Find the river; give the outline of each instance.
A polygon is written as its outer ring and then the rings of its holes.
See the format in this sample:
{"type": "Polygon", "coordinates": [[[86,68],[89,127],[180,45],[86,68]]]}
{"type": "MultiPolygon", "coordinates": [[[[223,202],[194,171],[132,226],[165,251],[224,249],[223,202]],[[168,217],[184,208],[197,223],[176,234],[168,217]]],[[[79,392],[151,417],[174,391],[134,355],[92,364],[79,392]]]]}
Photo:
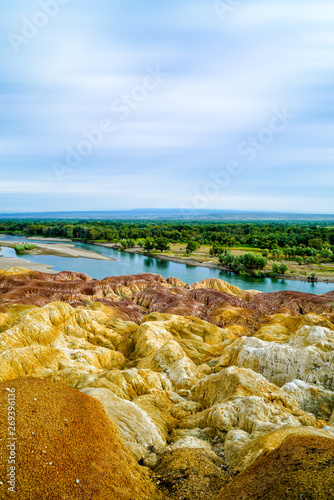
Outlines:
{"type": "MultiPolygon", "coordinates": [[[[1,254],[7,257],[21,258],[23,268],[26,260],[51,266],[57,271],[65,270],[86,273],[92,278],[101,279],[110,276],[128,275],[142,273],[157,273],[165,277],[174,276],[189,284],[202,281],[209,278],[219,278],[242,289],[255,289],[265,292],[273,292],[283,290],[290,290],[316,294],[323,294],[334,289],[334,283],[312,283],[298,280],[264,278],[259,279],[237,275],[217,269],[198,267],[161,260],[127,252],[120,252],[115,249],[77,242],[73,243],[76,247],[88,250],[116,259],[115,261],[104,261],[82,258],[72,258],[47,255],[31,255],[17,256],[14,249],[6,247],[2,248],[1,254]]],[[[0,239],[4,241],[27,241],[27,239],[18,236],[2,235],[0,239]]],[[[55,243],[54,241],[41,240],[35,239],[28,242],[55,243]]]]}

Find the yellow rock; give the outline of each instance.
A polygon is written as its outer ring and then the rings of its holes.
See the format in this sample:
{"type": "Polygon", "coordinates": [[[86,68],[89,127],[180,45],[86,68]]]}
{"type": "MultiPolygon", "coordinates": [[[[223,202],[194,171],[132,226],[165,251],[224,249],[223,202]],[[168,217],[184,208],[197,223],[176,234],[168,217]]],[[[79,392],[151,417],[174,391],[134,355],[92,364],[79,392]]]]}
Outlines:
{"type": "Polygon", "coordinates": [[[103,371],[97,374],[86,374],[76,380],[75,387],[81,390],[87,388],[104,388],[108,389],[121,398],[128,400],[132,400],[138,397],[147,394],[160,394],[165,396],[167,392],[172,391],[172,384],[165,374],[153,372],[152,370],[132,368],[131,369],[123,370],[114,369],[110,371],[103,371]]]}
{"type": "Polygon", "coordinates": [[[257,321],[253,320],[254,312],[248,309],[229,306],[230,307],[217,307],[210,313],[209,317],[210,321],[212,321],[221,325],[224,327],[228,327],[232,335],[230,337],[235,334],[246,336],[252,335],[257,329],[257,321]]]}
{"type": "Polygon", "coordinates": [[[210,427],[226,433],[234,429],[239,429],[251,435],[258,433],[265,433],[281,427],[292,426],[298,427],[304,425],[310,425],[317,427],[323,426],[323,422],[316,420],[315,416],[304,412],[300,409],[294,397],[270,383],[265,378],[251,370],[230,367],[221,371],[217,374],[206,377],[193,386],[191,393],[191,399],[200,403],[207,409],[201,413],[183,419],[180,423],[180,427],[188,428],[197,427],[203,428],[210,427]]]}
{"type": "Polygon", "coordinates": [[[170,399],[165,396],[159,395],[146,395],[136,398],[134,401],[142,410],[146,412],[155,424],[160,431],[160,435],[164,438],[165,442],[167,442],[169,434],[176,427],[178,422],[176,418],[172,414],[173,406],[174,406],[170,399]]]}
{"type": "Polygon", "coordinates": [[[207,279],[200,283],[196,283],[191,286],[195,289],[198,288],[207,288],[230,294],[240,298],[246,301],[250,301],[252,297],[257,294],[262,293],[262,292],[255,290],[243,290],[222,280],[218,279],[207,279]]]}
{"type": "Polygon", "coordinates": [[[289,398],[289,396],[275,385],[269,382],[262,376],[249,369],[239,368],[233,366],[222,370],[218,374],[214,374],[204,378],[195,384],[191,390],[191,396],[192,400],[199,402],[207,408],[230,399],[242,398],[252,396],[256,396],[291,410],[295,406],[295,402],[289,398]]]}
{"type": "Polygon", "coordinates": [[[158,322],[175,337],[179,337],[183,339],[201,341],[209,345],[215,345],[220,343],[227,339],[234,338],[234,335],[229,332],[229,330],[220,328],[208,322],[195,317],[179,316],[170,314],[158,313],[151,313],[151,314],[143,318],[143,323],[158,322]]]}
{"type": "Polygon", "coordinates": [[[197,365],[202,364],[213,357],[219,356],[222,352],[221,344],[227,338],[236,338],[229,330],[219,328],[205,321],[191,317],[184,317],[168,314],[153,313],[143,318],[142,324],[135,332],[132,337],[135,344],[135,351],[131,357],[135,359],[146,357],[152,355],[169,341],[174,341],[178,343],[186,355],[197,365]]]}
{"type": "Polygon", "coordinates": [[[254,336],[265,341],[286,342],[291,336],[293,334],[304,326],[322,326],[334,330],[334,325],[325,317],[313,314],[309,314],[297,317],[285,314],[277,314],[270,317],[270,320],[263,325],[261,327],[254,336]]]}
{"type": "MultiPolygon", "coordinates": [[[[262,316],[251,309],[228,306],[217,307],[210,317],[218,326],[194,317],[154,312],[142,318],[141,325],[128,321],[124,310],[94,301],[75,308],[63,302],[54,302],[42,307],[17,305],[0,314],[0,382],[27,376],[39,377],[72,386],[101,401],[109,417],[118,426],[127,446],[138,459],[154,467],[167,462],[168,452],[182,462],[196,456],[221,464],[210,439],[214,438],[224,452],[228,465],[241,471],[264,451],[277,447],[290,432],[333,436],[334,384],[334,326],[327,315],[308,314],[304,316],[281,314],[262,316]]],[[[149,287],[145,281],[140,279],[126,285],[105,281],[103,293],[97,285],[93,295],[119,300],[123,297],[133,298],[135,293],[149,287]]],[[[194,288],[204,287],[226,292],[249,302],[254,294],[249,291],[244,292],[219,280],[207,280],[202,284],[194,284],[194,288]]],[[[191,287],[173,280],[158,285],[167,287],[176,295],[185,295],[191,287]]],[[[152,299],[152,294],[142,295],[143,306],[152,299]]]]}
{"type": "Polygon", "coordinates": [[[17,267],[13,267],[8,269],[2,270],[0,270],[0,275],[1,277],[8,276],[23,274],[28,274],[34,272],[30,270],[25,268],[17,267]]]}
{"type": "Polygon", "coordinates": [[[257,459],[264,452],[273,450],[279,447],[284,440],[289,436],[322,436],[328,438],[333,438],[333,433],[326,430],[317,429],[312,427],[301,427],[297,428],[293,427],[287,427],[260,436],[255,439],[249,439],[246,433],[243,433],[239,431],[231,431],[227,436],[225,443],[225,453],[228,464],[236,471],[242,471],[257,459]]]}
{"type": "Polygon", "coordinates": [[[196,366],[186,355],[177,342],[171,340],[165,343],[162,347],[152,354],[140,361],[137,366],[139,368],[144,368],[159,372],[164,372],[172,383],[176,389],[188,389],[202,377],[201,373],[196,366]]]}

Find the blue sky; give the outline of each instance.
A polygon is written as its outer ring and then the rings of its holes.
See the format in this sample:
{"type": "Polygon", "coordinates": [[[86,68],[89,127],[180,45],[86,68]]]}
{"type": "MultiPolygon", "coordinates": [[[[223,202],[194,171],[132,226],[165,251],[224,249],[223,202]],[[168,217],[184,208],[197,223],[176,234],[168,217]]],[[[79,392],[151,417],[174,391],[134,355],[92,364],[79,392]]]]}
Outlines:
{"type": "Polygon", "coordinates": [[[1,170],[0,193],[0,211],[105,210],[119,208],[203,208],[317,213],[334,213],[333,127],[334,35],[334,7],[332,1],[260,0],[248,1],[172,0],[168,2],[123,0],[17,0],[1,4],[0,28],[1,170]],[[103,123],[109,132],[95,132],[103,123]],[[73,157],[66,159],[69,150],[73,157]]]}

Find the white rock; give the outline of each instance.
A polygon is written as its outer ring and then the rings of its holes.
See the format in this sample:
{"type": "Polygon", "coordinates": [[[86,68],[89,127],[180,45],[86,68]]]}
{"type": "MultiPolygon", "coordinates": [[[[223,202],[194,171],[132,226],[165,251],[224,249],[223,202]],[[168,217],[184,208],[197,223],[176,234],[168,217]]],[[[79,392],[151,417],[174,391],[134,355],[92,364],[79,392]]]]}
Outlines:
{"type": "Polygon", "coordinates": [[[147,368],[156,371],[164,372],[172,383],[176,389],[190,389],[202,376],[194,363],[186,355],[177,342],[173,341],[170,341],[166,343],[157,351],[152,355],[145,358],[138,363],[138,368],[147,368]]]}
{"type": "Polygon", "coordinates": [[[109,417],[117,426],[124,439],[126,444],[136,456],[137,460],[143,458],[151,448],[159,452],[164,448],[166,444],[163,437],[156,426],[146,412],[141,409],[134,403],[120,398],[115,395],[108,389],[101,389],[89,388],[81,391],[99,400],[103,405],[109,417]]]}
{"type": "Polygon", "coordinates": [[[254,337],[248,338],[244,337],[237,340],[227,346],[221,357],[219,365],[224,366],[234,365],[245,368],[249,368],[261,374],[270,381],[280,386],[297,379],[301,380],[310,384],[322,385],[330,390],[334,390],[334,332],[326,328],[318,326],[304,326],[291,337],[287,343],[267,342],[254,337]]]}

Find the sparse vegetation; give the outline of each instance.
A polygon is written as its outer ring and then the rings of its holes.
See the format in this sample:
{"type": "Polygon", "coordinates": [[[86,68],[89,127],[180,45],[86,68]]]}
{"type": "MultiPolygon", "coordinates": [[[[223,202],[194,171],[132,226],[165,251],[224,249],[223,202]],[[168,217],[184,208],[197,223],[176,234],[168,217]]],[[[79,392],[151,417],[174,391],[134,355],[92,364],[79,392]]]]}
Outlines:
{"type": "Polygon", "coordinates": [[[16,250],[17,255],[22,255],[32,250],[37,249],[37,245],[33,244],[29,244],[23,243],[25,244],[19,244],[14,246],[15,252],[16,250]]]}

